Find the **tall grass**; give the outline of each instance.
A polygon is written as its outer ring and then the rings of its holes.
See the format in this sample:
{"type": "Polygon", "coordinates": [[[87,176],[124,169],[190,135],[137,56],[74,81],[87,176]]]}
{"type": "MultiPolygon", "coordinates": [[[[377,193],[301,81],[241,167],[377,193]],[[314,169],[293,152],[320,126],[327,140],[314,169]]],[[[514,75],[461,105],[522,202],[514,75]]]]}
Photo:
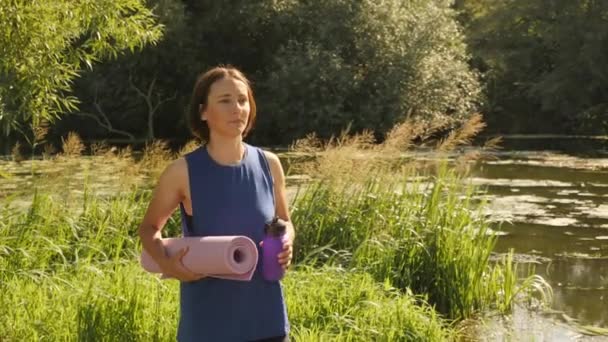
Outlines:
{"type": "Polygon", "coordinates": [[[177,294],[174,284],[163,284],[140,271],[136,264],[132,262],[124,265],[85,265],[68,271],[58,271],[35,277],[13,276],[3,279],[3,295],[0,300],[4,308],[8,308],[0,317],[0,335],[3,341],[59,340],[98,341],[170,341],[174,335],[175,329],[177,294]]]}
{"type": "Polygon", "coordinates": [[[83,264],[101,264],[132,257],[137,243],[135,232],[143,213],[149,194],[134,192],[124,193],[110,199],[102,199],[91,196],[86,193],[80,210],[75,210],[72,204],[63,204],[48,194],[36,192],[28,211],[21,213],[15,213],[7,209],[8,205],[3,209],[0,225],[0,243],[1,249],[0,268],[5,276],[14,273],[33,275],[43,274],[65,268],[70,268],[83,264]]]}
{"type": "MultiPolygon", "coordinates": [[[[537,277],[531,277],[521,285],[514,281],[515,267],[512,262],[490,263],[490,257],[497,239],[482,212],[484,203],[474,199],[478,189],[466,183],[466,173],[460,173],[439,155],[430,167],[421,167],[415,162],[403,162],[399,146],[411,147],[411,139],[427,133],[424,127],[414,123],[407,123],[392,132],[383,144],[373,144],[368,133],[353,136],[343,135],[335,141],[324,144],[310,137],[305,141],[296,143],[294,149],[302,149],[321,153],[318,159],[304,167],[315,179],[297,194],[293,206],[293,219],[298,231],[295,255],[298,261],[315,265],[326,263],[336,264],[355,270],[369,272],[378,282],[388,282],[399,289],[425,295],[435,308],[452,319],[468,318],[482,311],[496,309],[507,313],[512,306],[515,293],[523,294],[538,291],[548,300],[550,292],[546,283],[537,277]]],[[[470,140],[470,135],[479,132],[480,121],[475,117],[460,130],[437,143],[437,151],[444,152],[470,140]]]]}
{"type": "MultiPolygon", "coordinates": [[[[177,282],[161,282],[152,276],[143,272],[136,262],[133,223],[120,215],[128,207],[141,209],[145,201],[123,202],[122,196],[106,202],[93,197],[86,198],[88,210],[79,215],[61,210],[63,206],[42,196],[36,196],[30,212],[11,216],[5,211],[2,216],[3,227],[3,245],[0,306],[8,309],[0,318],[0,334],[4,341],[38,340],[43,339],[57,340],[160,341],[174,340],[177,320],[177,282]],[[9,239],[25,227],[31,228],[18,239],[9,239]],[[109,229],[108,227],[123,221],[124,229],[109,229]],[[60,242],[53,242],[50,237],[54,232],[60,242]],[[99,215],[99,207],[104,207],[106,215],[99,215]],[[14,259],[26,259],[19,264],[14,259]],[[10,251],[20,250],[18,255],[10,251]]],[[[401,340],[420,340],[441,341],[450,336],[450,330],[443,327],[441,321],[429,307],[414,306],[414,299],[384,289],[366,276],[328,270],[303,269],[289,274],[284,284],[294,330],[292,335],[296,341],[306,339],[350,341],[387,333],[401,340]]]]}
{"type": "MultiPolygon", "coordinates": [[[[2,341],[47,340],[112,341],[174,341],[178,316],[178,282],[162,281],[142,270],[138,263],[137,226],[149,199],[149,191],[132,190],[109,198],[97,196],[85,189],[81,210],[74,210],[73,204],[57,201],[47,193],[36,193],[27,211],[8,210],[10,203],[5,203],[0,215],[0,305],[3,309],[0,319],[0,336],[2,341]]],[[[413,341],[443,341],[456,338],[456,333],[429,306],[418,299],[376,282],[367,274],[327,268],[316,269],[302,267],[289,271],[283,283],[292,327],[291,337],[298,341],[356,341],[380,340],[413,341]]],[[[179,214],[168,221],[165,235],[178,236],[179,214]]]]}
{"type": "Polygon", "coordinates": [[[362,272],[349,272],[343,269],[323,267],[318,269],[310,267],[299,267],[296,271],[291,273],[284,284],[287,289],[287,304],[292,325],[296,341],[445,341],[456,338],[455,330],[449,329],[445,321],[438,316],[436,312],[421,299],[401,292],[387,284],[375,282],[369,274],[362,272]]]}
{"type": "MultiPolygon", "coordinates": [[[[0,298],[0,303],[5,309],[0,317],[0,335],[3,341],[62,340],[95,341],[174,341],[178,323],[178,287],[175,281],[161,281],[143,272],[136,263],[101,267],[84,267],[69,273],[57,273],[34,281],[24,277],[10,277],[3,285],[3,294],[0,298]]],[[[455,331],[447,326],[428,305],[422,305],[414,297],[402,294],[376,283],[366,274],[352,273],[326,268],[321,269],[301,268],[288,273],[283,283],[292,329],[290,336],[296,341],[447,341],[457,338],[455,331]]]]}
{"type": "MultiPolygon", "coordinates": [[[[508,308],[501,301],[507,300],[508,296],[499,297],[500,293],[493,290],[498,284],[505,284],[502,279],[511,273],[510,264],[491,265],[489,259],[497,237],[492,234],[485,219],[480,213],[480,206],[472,200],[473,188],[465,185],[453,174],[444,169],[437,177],[428,177],[424,183],[420,178],[410,181],[406,172],[394,178],[380,177],[373,173],[363,184],[337,184],[330,181],[319,181],[312,184],[303,192],[297,195],[293,211],[294,224],[299,228],[295,254],[298,260],[315,264],[330,262],[371,273],[380,283],[387,280],[393,285],[403,290],[409,289],[415,293],[426,294],[439,311],[453,318],[466,318],[497,303],[500,309],[508,308]]],[[[514,292],[517,284],[510,282],[505,291],[514,292]]]]}
{"type": "MultiPolygon", "coordinates": [[[[294,341],[439,341],[455,339],[458,335],[451,322],[494,308],[507,313],[519,295],[538,291],[549,299],[550,291],[540,277],[528,277],[521,286],[516,277],[516,266],[509,257],[498,263],[489,261],[496,239],[481,212],[483,204],[475,200],[476,188],[466,184],[466,176],[443,160],[422,163],[404,154],[417,140],[429,145],[434,131],[443,127],[427,122],[407,122],[394,128],[381,145],[375,142],[370,132],[354,135],[344,134],[328,142],[321,142],[313,136],[295,143],[292,150],[316,156],[294,166],[314,179],[302,187],[293,202],[292,215],[296,226],[295,269],[290,271],[284,282],[294,341]]],[[[135,158],[129,149],[119,151],[96,145],[90,149],[104,159],[77,159],[84,147],[73,134],[64,143],[63,154],[50,159],[51,164],[67,165],[66,170],[49,174],[44,191],[33,191],[31,203],[24,211],[15,210],[8,196],[0,211],[0,305],[7,314],[0,315],[0,337],[1,341],[42,340],[174,340],[178,307],[176,282],[160,281],[140,269],[137,259],[140,249],[136,232],[150,197],[150,187],[167,162],[197,146],[189,143],[179,154],[171,153],[162,142],[149,145],[141,157],[135,158]],[[112,191],[95,191],[92,185],[101,176],[92,171],[109,163],[116,166],[103,181],[112,191]],[[85,177],[78,175],[73,168],[84,160],[90,166],[85,177]],[[73,197],[74,183],[85,183],[73,197]]],[[[434,142],[439,152],[444,153],[470,141],[482,126],[479,118],[473,117],[460,130],[434,142]]],[[[181,229],[177,211],[164,228],[164,236],[178,236],[181,229]]],[[[464,154],[457,162],[466,165],[480,155],[464,154]]]]}

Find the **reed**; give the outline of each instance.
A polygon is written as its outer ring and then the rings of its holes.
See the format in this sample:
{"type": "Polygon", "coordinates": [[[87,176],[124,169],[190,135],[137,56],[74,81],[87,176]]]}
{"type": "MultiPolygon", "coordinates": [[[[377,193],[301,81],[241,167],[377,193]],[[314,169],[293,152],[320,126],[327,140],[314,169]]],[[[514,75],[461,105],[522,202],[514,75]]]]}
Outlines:
{"type": "MultiPolygon", "coordinates": [[[[483,126],[479,116],[474,116],[460,128],[437,142],[436,159],[423,167],[415,160],[402,160],[403,153],[413,146],[412,139],[428,139],[438,125],[427,123],[406,122],[393,130],[382,144],[373,144],[368,133],[350,136],[344,133],[338,138],[322,144],[313,135],[293,145],[293,151],[317,152],[319,157],[303,166],[314,179],[296,193],[293,206],[293,219],[298,232],[295,248],[296,262],[313,265],[330,264],[369,273],[379,282],[387,282],[399,289],[426,296],[430,304],[451,319],[465,319],[487,310],[510,311],[516,294],[530,296],[534,293],[540,293],[546,303],[550,300],[550,287],[539,276],[531,276],[521,283],[515,277],[515,266],[512,261],[493,263],[489,260],[497,238],[489,227],[488,219],[482,214],[485,202],[478,200],[479,189],[467,183],[463,168],[455,168],[444,154],[457,147],[469,143],[471,139],[483,126]]],[[[493,141],[488,146],[495,148],[493,141]]]]}
{"type": "MultiPolygon", "coordinates": [[[[131,259],[136,252],[137,241],[136,232],[150,195],[148,191],[135,191],[122,193],[111,198],[102,198],[91,193],[85,188],[81,205],[76,208],[73,204],[55,200],[56,196],[44,193],[35,192],[30,206],[24,211],[12,210],[9,202],[0,210],[0,278],[21,274],[35,278],[37,274],[51,274],[56,271],[67,270],[77,267],[82,264],[93,264],[97,265],[124,259],[131,259]]],[[[169,222],[167,227],[175,233],[176,222],[169,222]]]]}
{"type": "MultiPolygon", "coordinates": [[[[446,127],[446,122],[407,121],[394,128],[381,143],[377,143],[370,132],[352,135],[346,130],[336,138],[323,143],[313,135],[294,144],[292,149],[313,156],[291,169],[312,176],[312,181],[300,187],[292,205],[292,216],[296,226],[295,265],[284,281],[294,341],[335,341],[442,341],[458,338],[453,322],[490,310],[509,311],[515,301],[538,294],[544,302],[550,301],[550,287],[539,276],[529,276],[522,281],[517,278],[517,266],[509,255],[496,263],[489,260],[496,240],[482,212],[484,204],[475,197],[480,190],[466,183],[466,168],[456,168],[441,155],[468,142],[483,126],[475,116],[458,131],[431,144],[435,131],[446,127]],[[438,158],[431,162],[421,162],[407,154],[414,145],[424,144],[437,146],[438,158]]],[[[84,147],[75,134],[64,140],[64,153],[40,162],[64,165],[67,170],[50,174],[33,186],[32,198],[25,210],[15,210],[11,203],[17,197],[5,197],[0,212],[0,306],[11,309],[0,315],[0,335],[3,340],[174,340],[177,320],[177,282],[161,281],[143,271],[136,262],[140,249],[136,231],[151,196],[150,187],[159,171],[174,158],[196,147],[192,142],[175,155],[161,142],[148,145],[140,158],[136,158],[130,149],[119,150],[100,145],[92,147],[93,157],[81,157],[84,147]],[[112,192],[96,188],[93,170],[112,163],[112,192]],[[83,165],[87,167],[82,178],[74,171],[83,165]]],[[[164,230],[164,236],[178,236],[180,231],[179,213],[175,211],[164,230]]],[[[462,164],[473,162],[482,152],[459,159],[462,164]]]]}
{"type": "MultiPolygon", "coordinates": [[[[155,277],[144,273],[135,263],[82,266],[70,273],[56,272],[34,280],[23,276],[11,276],[2,283],[3,296],[0,296],[0,304],[7,309],[0,317],[0,333],[4,341],[52,340],[105,341],[174,341],[178,323],[178,283],[173,281],[160,281],[155,277]]],[[[427,305],[421,305],[418,299],[392,290],[374,282],[369,275],[348,272],[327,268],[322,269],[300,268],[288,273],[283,283],[292,328],[291,339],[299,341],[449,341],[456,337],[455,330],[445,325],[444,321],[427,305]]]]}
{"type": "Polygon", "coordinates": [[[447,341],[455,339],[457,335],[456,330],[450,327],[422,298],[403,293],[387,284],[376,282],[369,274],[362,272],[351,272],[343,269],[326,267],[316,268],[301,266],[285,280],[286,295],[293,332],[294,340],[301,341],[447,341]]]}
{"type": "MultiPolygon", "coordinates": [[[[137,261],[139,247],[135,241],[137,220],[145,206],[147,193],[134,193],[118,196],[109,200],[101,200],[95,196],[85,196],[84,210],[80,213],[66,210],[63,205],[42,194],[36,195],[28,211],[16,214],[5,207],[0,214],[0,305],[6,309],[0,317],[0,335],[4,341],[43,340],[55,340],[170,341],[175,339],[178,316],[178,282],[163,281],[143,271],[137,261]]],[[[400,293],[384,284],[377,284],[369,275],[328,268],[298,267],[288,273],[283,283],[293,329],[291,335],[294,340],[332,340],[341,341],[389,339],[399,341],[444,341],[453,337],[455,333],[431,308],[412,296],[400,293]]],[[[175,234],[179,222],[171,218],[167,234],[175,234]]]]}

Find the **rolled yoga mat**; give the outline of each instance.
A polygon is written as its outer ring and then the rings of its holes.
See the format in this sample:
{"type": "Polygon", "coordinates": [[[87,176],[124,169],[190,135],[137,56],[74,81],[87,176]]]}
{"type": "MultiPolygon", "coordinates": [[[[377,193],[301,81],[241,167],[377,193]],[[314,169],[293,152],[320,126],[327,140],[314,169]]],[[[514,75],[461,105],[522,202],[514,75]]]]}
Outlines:
{"type": "MultiPolygon", "coordinates": [[[[258,251],[256,245],[250,238],[243,236],[208,236],[204,237],[190,237],[161,239],[168,255],[172,256],[187,245],[189,249],[182,261],[185,267],[195,273],[217,278],[233,280],[247,281],[251,280],[258,260],[258,251]]],[[[160,268],[151,256],[143,249],[140,262],[143,268],[149,272],[156,273],[162,273],[160,268]]]]}

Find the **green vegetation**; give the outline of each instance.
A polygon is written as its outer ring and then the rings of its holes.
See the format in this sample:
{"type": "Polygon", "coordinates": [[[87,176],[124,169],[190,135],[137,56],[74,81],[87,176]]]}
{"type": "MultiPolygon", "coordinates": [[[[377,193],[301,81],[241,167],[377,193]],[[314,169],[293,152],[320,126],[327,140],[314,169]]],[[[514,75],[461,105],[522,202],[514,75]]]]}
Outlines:
{"type": "MultiPolygon", "coordinates": [[[[299,230],[295,256],[308,263],[335,263],[350,269],[368,272],[379,282],[387,283],[404,291],[427,296],[428,300],[439,312],[452,319],[470,318],[477,313],[496,309],[506,312],[510,310],[517,290],[514,264],[509,260],[491,265],[490,259],[496,240],[482,211],[484,204],[473,199],[478,189],[467,184],[464,175],[442,158],[425,168],[415,160],[396,162],[404,146],[410,146],[412,140],[428,133],[420,124],[407,122],[395,128],[382,145],[372,145],[365,136],[344,137],[334,146],[324,146],[324,155],[315,161],[306,173],[313,175],[314,179],[294,200],[293,219],[299,230]],[[362,155],[358,158],[354,157],[355,152],[362,155]]],[[[437,145],[438,152],[467,142],[483,125],[474,116],[459,131],[437,145]]],[[[522,291],[539,291],[542,295],[550,296],[550,287],[539,277],[530,277],[522,291]]],[[[314,138],[300,145],[320,146],[314,138]]]]}
{"type": "MultiPolygon", "coordinates": [[[[70,206],[61,204],[46,195],[36,195],[28,211],[19,214],[5,208],[0,215],[0,292],[0,305],[8,309],[0,318],[0,335],[8,341],[49,339],[56,340],[109,340],[168,341],[174,339],[178,314],[178,282],[162,281],[142,270],[137,263],[136,228],[149,196],[149,192],[133,192],[108,199],[86,194],[80,212],[70,206]]],[[[418,340],[443,341],[455,334],[432,309],[412,296],[375,282],[369,275],[328,268],[315,269],[303,266],[289,272],[284,284],[293,330],[292,335],[295,340],[368,340],[381,336],[399,340],[418,340]]],[[[166,231],[175,233],[177,221],[171,220],[166,231]]]]}
{"type": "MultiPolygon", "coordinates": [[[[174,340],[178,315],[178,283],[169,281],[161,281],[143,272],[135,262],[114,264],[101,267],[85,266],[69,272],[56,273],[51,277],[11,277],[3,279],[3,295],[0,304],[12,306],[0,320],[0,332],[6,341],[50,339],[55,340],[101,340],[168,341],[174,340]]],[[[296,340],[316,341],[335,340],[341,341],[368,340],[380,337],[392,340],[427,341],[446,341],[455,333],[443,325],[442,320],[427,306],[421,306],[412,296],[404,295],[375,283],[368,275],[351,273],[328,268],[319,269],[299,268],[290,272],[283,282],[292,326],[292,338],[296,340]]]]}
{"type": "Polygon", "coordinates": [[[36,148],[48,132],[47,141],[58,147],[61,137],[76,129],[85,140],[114,139],[134,143],[162,138],[183,142],[188,132],[183,116],[196,75],[216,64],[232,64],[244,70],[253,81],[260,106],[259,124],[251,137],[253,143],[268,146],[289,143],[313,132],[326,139],[350,124],[355,133],[370,128],[378,138],[406,118],[444,118],[453,127],[476,111],[482,111],[491,132],[507,133],[604,134],[608,131],[606,46],[608,4],[598,0],[532,2],[524,0],[486,1],[481,0],[429,1],[363,1],[337,0],[300,2],[288,0],[232,1],[229,7],[210,0],[33,1],[11,0],[0,3],[0,121],[3,138],[0,144],[6,155],[18,140],[27,149],[36,148]]]}
{"type": "Polygon", "coordinates": [[[520,133],[608,134],[608,67],[605,62],[608,57],[608,2],[593,0],[570,1],[566,0],[536,1],[516,0],[496,1],[474,0],[457,0],[454,5],[461,13],[460,20],[464,27],[474,66],[484,74],[487,101],[484,110],[489,127],[494,131],[520,133]]]}
{"type": "Polygon", "coordinates": [[[456,331],[448,326],[444,320],[420,298],[405,294],[385,284],[377,283],[367,274],[325,267],[319,268],[300,267],[286,278],[284,285],[287,290],[287,303],[293,330],[293,340],[310,341],[366,341],[375,340],[398,341],[445,341],[457,337],[456,331]]]}
{"type": "MultiPolygon", "coordinates": [[[[549,302],[550,290],[541,278],[532,277],[519,284],[514,263],[509,259],[496,263],[488,260],[496,239],[480,211],[482,205],[472,200],[476,189],[465,184],[457,169],[442,162],[431,161],[426,164],[400,159],[399,155],[414,139],[428,137],[436,125],[419,122],[407,122],[394,128],[381,145],[373,144],[371,134],[349,136],[345,134],[325,144],[313,137],[296,142],[294,151],[318,153],[311,161],[294,164],[291,170],[304,169],[313,179],[303,186],[293,202],[293,219],[298,231],[296,243],[296,264],[284,281],[294,338],[309,340],[360,340],[439,341],[455,339],[460,335],[457,323],[493,311],[508,313],[515,301],[533,297],[537,291],[549,302]]],[[[139,246],[136,231],[150,197],[149,183],[175,155],[169,153],[163,144],[148,145],[145,154],[135,161],[127,150],[112,152],[96,146],[99,155],[80,161],[92,167],[99,163],[115,165],[114,173],[120,176],[118,189],[102,195],[92,190],[96,174],[92,172],[82,179],[73,171],[83,144],[72,134],[64,146],[65,153],[41,162],[66,164],[66,172],[55,173],[38,185],[46,191],[34,193],[31,204],[23,210],[11,206],[15,199],[8,198],[0,214],[0,306],[12,309],[0,318],[0,335],[13,339],[61,339],[77,337],[84,340],[101,338],[138,340],[173,339],[177,321],[177,284],[145,273],[138,265],[139,246]],[[74,183],[80,184],[82,192],[74,191],[74,183]]],[[[467,142],[483,125],[476,116],[450,137],[438,143],[437,151],[445,151],[467,142]]],[[[177,211],[164,228],[164,236],[178,236],[180,228],[177,211]]],[[[184,152],[196,146],[189,144],[184,152]]]]}
{"type": "MultiPolygon", "coordinates": [[[[58,18],[35,13],[42,26],[37,30],[25,30],[27,36],[43,42],[53,27],[66,27],[60,36],[52,37],[59,45],[75,40],[76,51],[65,48],[34,56],[37,64],[25,67],[28,77],[44,83],[43,87],[49,95],[32,92],[29,97],[16,97],[11,93],[0,93],[0,103],[9,111],[12,99],[23,99],[22,122],[29,123],[31,118],[62,118],[49,125],[47,140],[59,146],[59,138],[76,129],[85,140],[109,138],[126,140],[131,143],[162,138],[183,140],[187,133],[186,121],[182,120],[196,76],[213,65],[230,63],[242,69],[253,80],[260,111],[258,124],[251,138],[253,143],[264,145],[287,144],[313,131],[327,139],[351,123],[354,132],[372,128],[379,137],[408,117],[439,117],[456,122],[471,115],[476,109],[481,89],[476,74],[470,70],[463,36],[453,11],[445,1],[386,1],[381,4],[370,0],[360,1],[340,0],[301,2],[288,0],[274,1],[235,0],[228,6],[212,1],[148,0],[144,9],[140,0],[112,2],[115,12],[104,13],[105,1],[92,8],[82,5],[83,13],[73,13],[82,19],[90,15],[108,15],[107,23],[91,19],[93,24],[106,25],[99,28],[86,26],[61,15],[65,1],[57,5],[58,18]],[[117,41],[117,45],[103,45],[115,52],[127,44],[157,43],[118,56],[85,72],[80,72],[88,63],[108,54],[86,49],[89,45],[97,47],[97,30],[108,35],[107,42],[117,41]],[[44,56],[81,56],[70,61],[69,77],[51,74],[49,70],[64,70],[44,56]],[[53,104],[53,99],[67,105],[53,106],[49,115],[33,105],[39,100],[53,104]],[[121,30],[114,40],[110,38],[118,23],[132,23],[132,27],[118,25],[121,30]],[[75,80],[73,92],[63,82],[75,80]],[[133,12],[119,11],[124,6],[134,6],[133,12]],[[157,36],[160,24],[163,28],[163,37],[157,36]],[[151,23],[151,12],[158,23],[151,23]],[[75,109],[76,97],[81,104],[75,109]],[[134,12],[134,17],[122,18],[134,12]]],[[[6,90],[17,85],[10,76],[19,65],[18,60],[6,59],[9,69],[0,69],[0,89],[6,90]]],[[[2,44],[9,54],[19,56],[20,49],[39,51],[38,47],[10,40],[2,44]]],[[[12,9],[16,13],[29,11],[30,7],[21,5],[12,9]]],[[[42,8],[48,8],[47,0],[35,2],[42,8]]],[[[30,137],[31,142],[21,145],[29,149],[35,139],[30,137]]],[[[33,89],[29,82],[19,89],[33,89]]],[[[2,2],[0,10],[12,7],[2,2]]],[[[7,141],[6,152],[15,142],[7,141]]],[[[15,122],[15,116],[9,116],[8,122],[15,122]]]]}
{"type": "MultiPolygon", "coordinates": [[[[608,133],[607,2],[594,0],[506,1],[462,0],[354,1],[235,0],[228,6],[211,0],[53,0],[0,2],[0,148],[17,162],[25,160],[23,148],[44,155],[43,168],[30,159],[32,187],[18,187],[10,197],[0,193],[0,306],[10,309],[0,316],[0,339],[173,340],[177,315],[177,283],[159,281],[136,265],[140,246],[135,233],[150,196],[151,185],[167,162],[176,157],[158,138],[184,141],[187,129],[184,114],[196,74],[218,64],[234,64],[252,78],[259,109],[258,123],[249,142],[267,146],[295,142],[291,150],[314,156],[290,167],[311,177],[293,200],[293,218],[298,231],[295,266],[285,281],[295,340],[448,340],[460,337],[456,325],[490,311],[508,313],[521,298],[551,301],[551,288],[537,275],[521,280],[510,253],[501,260],[491,259],[496,237],[482,213],[485,203],[475,200],[479,189],[467,184],[467,165],[479,156],[468,152],[449,165],[442,154],[469,143],[484,126],[476,112],[482,109],[492,132],[594,134],[608,133]],[[143,155],[133,155],[130,147],[119,152],[104,145],[85,146],[71,130],[88,140],[120,138],[131,144],[147,142],[143,155]],[[406,154],[415,142],[435,147],[436,160],[420,161],[406,154]],[[326,140],[347,126],[354,134],[326,140]],[[25,197],[29,202],[25,210],[17,208],[25,197]],[[52,156],[62,142],[63,154],[52,156]],[[87,147],[93,156],[80,157],[87,147]]],[[[172,217],[164,233],[173,237],[179,233],[179,215],[172,217]]],[[[9,171],[0,170],[0,179],[23,181],[9,171]]]]}
{"type": "Polygon", "coordinates": [[[128,50],[132,51],[147,44],[156,42],[160,37],[160,27],[155,23],[151,12],[142,0],[99,1],[65,0],[39,1],[8,0],[0,3],[0,121],[1,135],[4,139],[12,132],[21,131],[33,141],[29,127],[37,128],[76,108],[78,101],[71,93],[73,81],[86,68],[91,69],[93,64],[128,50]]]}

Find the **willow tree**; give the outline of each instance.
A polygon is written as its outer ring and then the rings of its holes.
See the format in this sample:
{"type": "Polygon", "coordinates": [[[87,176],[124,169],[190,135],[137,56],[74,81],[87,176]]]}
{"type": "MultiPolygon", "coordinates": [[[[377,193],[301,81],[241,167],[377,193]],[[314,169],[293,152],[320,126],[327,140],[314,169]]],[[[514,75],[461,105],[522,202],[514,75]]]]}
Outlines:
{"type": "Polygon", "coordinates": [[[73,82],[83,70],[92,68],[94,64],[102,60],[115,57],[125,50],[135,50],[147,44],[157,42],[161,35],[162,27],[156,23],[153,14],[145,5],[145,0],[3,0],[0,4],[0,126],[4,137],[16,132],[29,133],[29,127],[36,127],[45,122],[52,122],[60,116],[75,109],[79,101],[71,94],[73,82]]]}
{"type": "Polygon", "coordinates": [[[448,123],[457,123],[477,110],[481,97],[478,76],[468,65],[469,58],[461,28],[456,19],[457,13],[451,7],[452,0],[315,0],[305,1],[283,0],[231,0],[229,6],[217,0],[148,0],[147,5],[152,8],[166,28],[162,43],[102,65],[78,80],[75,92],[83,102],[79,110],[106,116],[113,129],[95,129],[99,124],[74,114],[61,121],[62,129],[67,126],[80,128],[85,139],[125,136],[183,139],[188,136],[184,115],[196,74],[218,64],[234,64],[252,78],[260,114],[250,142],[263,145],[287,144],[314,131],[324,139],[350,126],[354,132],[370,128],[380,138],[396,124],[408,117],[433,118],[440,117],[448,123]]]}

